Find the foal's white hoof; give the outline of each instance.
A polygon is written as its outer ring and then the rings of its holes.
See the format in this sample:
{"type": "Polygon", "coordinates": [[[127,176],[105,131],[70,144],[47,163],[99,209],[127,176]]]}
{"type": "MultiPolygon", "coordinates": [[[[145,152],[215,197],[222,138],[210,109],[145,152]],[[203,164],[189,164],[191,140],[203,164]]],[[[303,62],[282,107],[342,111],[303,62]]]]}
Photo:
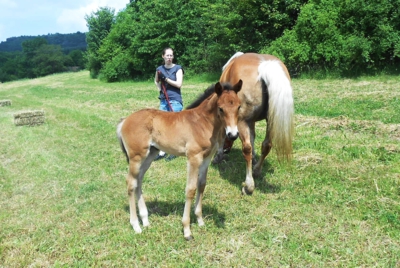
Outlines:
{"type": "Polygon", "coordinates": [[[142,233],[142,229],[140,228],[139,223],[131,223],[132,226],[135,232],[139,234],[142,233]]]}
{"type": "Polygon", "coordinates": [[[143,224],[143,227],[147,227],[151,225],[150,224],[148,220],[142,220],[143,224]]]}
{"type": "Polygon", "coordinates": [[[205,224],[203,220],[204,219],[198,219],[198,226],[204,226],[205,224]]]}

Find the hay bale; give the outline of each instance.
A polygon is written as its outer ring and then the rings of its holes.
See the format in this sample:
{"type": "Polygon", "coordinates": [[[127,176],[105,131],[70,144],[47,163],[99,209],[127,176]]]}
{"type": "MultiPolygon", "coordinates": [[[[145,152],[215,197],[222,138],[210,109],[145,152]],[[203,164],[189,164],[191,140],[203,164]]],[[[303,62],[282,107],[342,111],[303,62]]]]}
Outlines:
{"type": "Polygon", "coordinates": [[[22,111],[14,114],[14,122],[16,126],[28,125],[29,126],[34,126],[43,124],[45,121],[45,115],[43,110],[37,110],[33,111],[22,111]]]}
{"type": "Polygon", "coordinates": [[[11,106],[11,100],[0,100],[0,107],[5,106],[11,106]]]}

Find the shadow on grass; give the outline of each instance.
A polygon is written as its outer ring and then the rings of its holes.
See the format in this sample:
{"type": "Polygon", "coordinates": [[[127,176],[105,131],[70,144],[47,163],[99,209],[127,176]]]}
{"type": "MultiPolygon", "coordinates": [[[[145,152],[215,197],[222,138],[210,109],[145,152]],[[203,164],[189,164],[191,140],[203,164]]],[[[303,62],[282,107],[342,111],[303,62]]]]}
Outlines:
{"type": "MultiPolygon", "coordinates": [[[[244,183],[246,176],[246,164],[244,158],[240,149],[233,148],[228,154],[224,154],[224,159],[221,163],[217,164],[212,164],[212,167],[216,168],[219,172],[220,176],[224,179],[237,186],[241,193],[242,188],[242,184],[244,183]]],[[[278,193],[281,191],[281,187],[278,185],[272,184],[268,182],[268,177],[275,172],[270,163],[267,161],[268,157],[264,161],[263,167],[261,173],[261,177],[253,177],[256,189],[254,191],[260,191],[264,193],[278,193]]],[[[259,157],[257,154],[256,158],[258,161],[259,157]]]]}
{"type": "MultiPolygon", "coordinates": [[[[153,201],[145,202],[149,212],[149,216],[151,219],[151,215],[156,215],[162,217],[166,217],[172,215],[180,215],[180,218],[183,214],[183,211],[185,204],[184,202],[169,202],[161,201],[155,200],[157,201],[153,201]]],[[[213,220],[216,227],[221,228],[225,228],[225,222],[226,218],[225,213],[219,212],[217,208],[214,206],[207,205],[203,205],[202,209],[203,211],[203,218],[207,218],[213,220]]],[[[191,223],[197,223],[197,218],[193,211],[193,206],[192,206],[190,218],[191,218],[191,223]]],[[[129,205],[125,205],[125,211],[129,214],[129,205]]]]}

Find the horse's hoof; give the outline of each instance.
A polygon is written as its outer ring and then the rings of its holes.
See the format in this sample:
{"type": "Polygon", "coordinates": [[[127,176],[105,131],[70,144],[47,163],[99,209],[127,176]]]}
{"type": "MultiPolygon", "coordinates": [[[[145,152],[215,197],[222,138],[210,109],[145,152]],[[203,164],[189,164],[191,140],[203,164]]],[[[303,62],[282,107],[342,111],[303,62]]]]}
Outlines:
{"type": "Polygon", "coordinates": [[[242,187],[242,194],[245,195],[252,195],[252,194],[254,190],[254,188],[249,189],[247,186],[243,186],[245,187],[242,187]]]}
{"type": "Polygon", "coordinates": [[[253,177],[258,178],[262,177],[261,176],[261,170],[256,170],[258,169],[254,170],[253,168],[253,174],[252,172],[253,176],[253,177]]]}
{"type": "Polygon", "coordinates": [[[195,238],[191,235],[187,237],[185,237],[186,241],[190,241],[194,239],[195,238]]]}
{"type": "Polygon", "coordinates": [[[213,160],[212,163],[213,164],[217,164],[221,163],[224,158],[223,154],[222,156],[220,155],[216,155],[213,160]]]}

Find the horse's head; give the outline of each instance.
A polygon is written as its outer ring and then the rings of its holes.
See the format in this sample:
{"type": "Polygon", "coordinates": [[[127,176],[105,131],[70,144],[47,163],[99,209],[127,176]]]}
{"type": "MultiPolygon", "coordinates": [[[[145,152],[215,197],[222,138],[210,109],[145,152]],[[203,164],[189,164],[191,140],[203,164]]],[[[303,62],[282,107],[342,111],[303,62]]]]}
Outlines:
{"type": "Polygon", "coordinates": [[[241,90],[242,86],[242,80],[239,80],[239,82],[233,86],[228,83],[222,83],[218,82],[215,86],[215,91],[218,97],[218,103],[217,101],[218,109],[218,115],[221,119],[225,127],[226,135],[230,140],[234,140],[239,136],[238,127],[238,115],[241,103],[237,93],[241,90]]]}

